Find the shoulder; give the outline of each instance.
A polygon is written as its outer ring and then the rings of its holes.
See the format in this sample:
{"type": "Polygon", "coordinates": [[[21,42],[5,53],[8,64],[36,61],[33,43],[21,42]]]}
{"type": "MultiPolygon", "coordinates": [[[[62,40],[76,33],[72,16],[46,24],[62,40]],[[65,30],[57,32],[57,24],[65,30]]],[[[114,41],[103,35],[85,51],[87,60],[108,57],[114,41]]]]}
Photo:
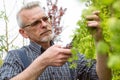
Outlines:
{"type": "Polygon", "coordinates": [[[19,54],[17,53],[24,51],[26,52],[27,50],[28,48],[29,50],[28,46],[24,46],[21,48],[8,51],[6,58],[7,57],[19,57],[19,54]]]}
{"type": "Polygon", "coordinates": [[[5,56],[5,61],[11,60],[17,58],[18,57],[17,54],[17,50],[12,50],[8,51],[6,58],[5,56]]]}
{"type": "Polygon", "coordinates": [[[19,55],[20,51],[23,51],[25,49],[21,48],[20,49],[16,49],[8,51],[7,55],[4,60],[4,62],[11,63],[15,63],[16,62],[21,63],[20,56],[19,55]]]}
{"type": "Polygon", "coordinates": [[[0,69],[0,77],[1,75],[0,80],[6,79],[5,78],[5,77],[9,78],[15,75],[16,75],[23,70],[23,65],[18,55],[18,50],[20,49],[15,49],[17,50],[10,50],[7,54],[7,55],[4,60],[4,62],[0,69]]]}

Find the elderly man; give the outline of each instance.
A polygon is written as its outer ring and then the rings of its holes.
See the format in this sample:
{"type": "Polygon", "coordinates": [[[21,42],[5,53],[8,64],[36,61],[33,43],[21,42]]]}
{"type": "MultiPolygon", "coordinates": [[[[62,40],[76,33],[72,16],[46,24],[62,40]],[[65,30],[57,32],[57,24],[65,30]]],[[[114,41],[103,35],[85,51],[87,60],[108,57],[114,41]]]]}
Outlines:
{"type": "MultiPolygon", "coordinates": [[[[105,55],[98,55],[97,58],[97,64],[94,62],[89,68],[86,64],[89,62],[86,60],[85,60],[83,55],[79,55],[78,64],[76,69],[74,70],[69,68],[69,64],[68,60],[71,56],[71,50],[66,48],[61,47],[61,45],[57,45],[53,44],[52,37],[53,39],[52,28],[51,23],[49,18],[45,13],[44,11],[40,6],[38,2],[31,2],[26,5],[19,11],[17,15],[17,19],[19,27],[20,27],[19,32],[24,38],[28,38],[30,40],[30,44],[27,46],[23,46],[22,48],[15,50],[9,51],[7,56],[0,70],[0,80],[98,80],[98,76],[101,80],[110,80],[110,75],[110,71],[107,67],[106,64],[107,60],[107,56],[105,55]],[[24,64],[25,60],[27,65],[27,63],[31,63],[26,67],[24,64]],[[25,56],[20,57],[19,53],[20,53],[25,56]],[[102,56],[102,60],[101,58],[102,56]]],[[[88,21],[88,26],[91,27],[89,26],[99,27],[99,17],[97,16],[98,12],[95,12],[94,14],[88,17],[89,18],[95,19],[96,20],[92,23],[88,21]]],[[[97,33],[98,35],[102,35],[99,33],[99,29],[97,33]]],[[[98,41],[101,39],[100,37],[98,41]]]]}

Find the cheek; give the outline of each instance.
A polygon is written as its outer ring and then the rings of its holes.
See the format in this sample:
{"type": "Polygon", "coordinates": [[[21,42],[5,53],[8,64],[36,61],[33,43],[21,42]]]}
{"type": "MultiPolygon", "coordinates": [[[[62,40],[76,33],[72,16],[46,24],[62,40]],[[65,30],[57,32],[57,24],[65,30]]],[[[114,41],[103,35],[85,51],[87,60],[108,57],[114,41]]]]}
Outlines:
{"type": "Polygon", "coordinates": [[[30,33],[35,34],[40,32],[39,29],[35,28],[30,28],[32,29],[28,29],[28,33],[30,33]]]}
{"type": "Polygon", "coordinates": [[[48,25],[48,29],[51,29],[52,31],[52,26],[50,25],[48,25]]]}
{"type": "Polygon", "coordinates": [[[31,29],[27,30],[29,37],[31,36],[35,36],[39,35],[39,30],[37,29],[31,29]]]}

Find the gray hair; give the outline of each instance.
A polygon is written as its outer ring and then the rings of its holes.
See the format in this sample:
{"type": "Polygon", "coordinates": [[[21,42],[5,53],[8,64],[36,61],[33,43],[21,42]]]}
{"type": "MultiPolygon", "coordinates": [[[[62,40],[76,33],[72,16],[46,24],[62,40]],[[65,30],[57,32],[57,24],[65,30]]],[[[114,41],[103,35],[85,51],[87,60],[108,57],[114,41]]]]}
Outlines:
{"type": "Polygon", "coordinates": [[[37,7],[41,7],[40,4],[40,2],[38,1],[32,1],[34,2],[30,2],[23,6],[19,11],[16,16],[17,22],[19,27],[21,28],[25,26],[25,24],[22,19],[20,15],[20,13],[24,10],[33,9],[31,8],[37,7]]]}

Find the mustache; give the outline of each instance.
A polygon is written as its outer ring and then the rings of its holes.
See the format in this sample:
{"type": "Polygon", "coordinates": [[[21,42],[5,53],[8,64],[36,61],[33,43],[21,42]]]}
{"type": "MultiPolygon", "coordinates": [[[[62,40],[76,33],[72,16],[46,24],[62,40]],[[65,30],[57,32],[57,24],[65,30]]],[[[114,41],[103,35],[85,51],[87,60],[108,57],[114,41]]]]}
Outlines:
{"type": "Polygon", "coordinates": [[[39,34],[41,35],[47,32],[51,31],[52,32],[51,30],[46,30],[41,33],[39,34]]]}

